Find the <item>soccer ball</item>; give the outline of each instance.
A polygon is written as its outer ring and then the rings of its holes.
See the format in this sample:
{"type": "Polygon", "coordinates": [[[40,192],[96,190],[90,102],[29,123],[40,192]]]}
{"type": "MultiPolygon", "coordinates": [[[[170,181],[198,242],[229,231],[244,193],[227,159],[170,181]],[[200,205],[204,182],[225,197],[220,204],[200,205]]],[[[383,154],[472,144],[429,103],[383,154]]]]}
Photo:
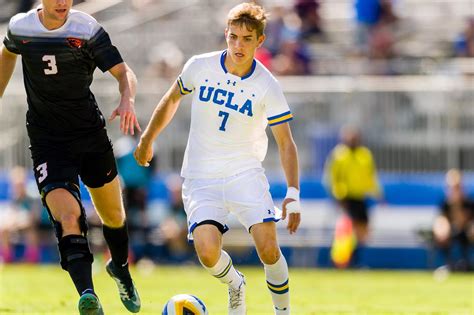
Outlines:
{"type": "Polygon", "coordinates": [[[162,315],[208,315],[207,309],[204,303],[200,299],[195,296],[187,294],[180,294],[174,296],[168,300],[163,309],[162,315]]]}

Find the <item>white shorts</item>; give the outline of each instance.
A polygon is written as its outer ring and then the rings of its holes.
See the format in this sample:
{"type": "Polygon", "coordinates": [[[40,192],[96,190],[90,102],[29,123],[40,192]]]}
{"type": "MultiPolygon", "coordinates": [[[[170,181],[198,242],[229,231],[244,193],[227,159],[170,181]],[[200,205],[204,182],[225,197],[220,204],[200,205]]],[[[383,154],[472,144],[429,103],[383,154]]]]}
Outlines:
{"type": "Polygon", "coordinates": [[[229,177],[218,179],[185,179],[183,186],[183,198],[185,210],[187,215],[188,229],[188,240],[192,242],[192,233],[198,224],[208,220],[215,221],[222,225],[221,232],[229,230],[226,224],[229,213],[235,214],[239,220],[249,232],[250,227],[255,224],[270,221],[279,221],[281,217],[276,213],[273,201],[269,191],[269,183],[264,173],[263,169],[252,169],[229,177]]]}

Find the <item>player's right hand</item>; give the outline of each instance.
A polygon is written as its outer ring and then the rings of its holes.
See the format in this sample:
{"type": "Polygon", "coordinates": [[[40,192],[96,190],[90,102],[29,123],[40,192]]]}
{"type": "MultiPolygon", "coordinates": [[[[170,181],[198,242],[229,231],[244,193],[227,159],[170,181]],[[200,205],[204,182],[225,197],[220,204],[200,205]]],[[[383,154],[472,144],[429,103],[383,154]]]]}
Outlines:
{"type": "Polygon", "coordinates": [[[285,198],[282,205],[282,219],[284,220],[288,215],[288,219],[287,230],[288,230],[290,234],[296,233],[297,230],[300,224],[301,220],[300,208],[301,208],[299,200],[297,200],[290,198],[285,198]]]}
{"type": "Polygon", "coordinates": [[[142,166],[148,167],[153,157],[153,149],[152,144],[146,144],[141,139],[134,152],[134,157],[139,165],[142,166]]]}

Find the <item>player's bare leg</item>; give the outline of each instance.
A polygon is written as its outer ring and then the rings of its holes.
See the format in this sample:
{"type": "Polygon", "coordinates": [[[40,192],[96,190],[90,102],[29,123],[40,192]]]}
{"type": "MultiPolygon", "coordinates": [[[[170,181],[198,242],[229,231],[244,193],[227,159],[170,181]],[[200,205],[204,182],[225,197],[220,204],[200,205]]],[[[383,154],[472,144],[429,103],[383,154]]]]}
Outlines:
{"type": "Polygon", "coordinates": [[[116,282],[118,287],[121,300],[124,305],[129,311],[134,313],[139,312],[141,305],[140,297],[131,277],[128,266],[128,253],[129,239],[125,213],[122,200],[120,183],[117,176],[110,182],[99,188],[88,188],[92,198],[93,203],[103,223],[103,233],[111,254],[111,260],[106,264],[106,269],[109,274],[116,282]]]}
{"type": "Polygon", "coordinates": [[[228,284],[229,296],[229,301],[228,314],[237,315],[241,315],[246,314],[245,293],[245,280],[243,275],[234,268],[231,258],[226,252],[222,250],[222,235],[216,226],[209,224],[204,224],[197,227],[193,232],[194,244],[196,251],[201,263],[208,271],[212,275],[223,283],[228,284]]]}
{"type": "Polygon", "coordinates": [[[260,259],[264,265],[267,284],[267,286],[271,294],[274,307],[274,311],[276,315],[290,314],[289,281],[288,267],[285,258],[281,253],[277,240],[276,231],[276,226],[274,222],[264,222],[252,226],[250,231],[255,243],[256,248],[260,259]]]}

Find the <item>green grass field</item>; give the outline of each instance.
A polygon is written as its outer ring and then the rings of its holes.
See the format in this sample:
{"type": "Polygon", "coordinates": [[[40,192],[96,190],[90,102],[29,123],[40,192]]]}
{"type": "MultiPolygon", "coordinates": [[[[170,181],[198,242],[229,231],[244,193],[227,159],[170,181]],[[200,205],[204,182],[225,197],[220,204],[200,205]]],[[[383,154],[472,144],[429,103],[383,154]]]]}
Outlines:
{"type": "MultiPolygon", "coordinates": [[[[311,269],[292,269],[290,281],[292,298],[292,314],[308,315],[315,314],[474,314],[474,276],[466,274],[452,274],[442,282],[434,280],[432,272],[366,271],[346,271],[311,269]]],[[[0,314],[77,314],[76,307],[78,297],[68,275],[56,265],[37,266],[19,265],[7,265],[0,268],[0,314]]],[[[226,287],[197,266],[166,267],[158,266],[154,268],[132,269],[133,275],[140,291],[143,305],[141,314],[161,314],[162,306],[169,297],[181,293],[191,293],[197,295],[206,303],[211,315],[226,314],[227,300],[226,287]]],[[[272,315],[271,298],[266,288],[262,268],[241,268],[247,278],[247,302],[249,315],[272,315]]],[[[106,314],[128,314],[120,303],[115,284],[108,276],[101,266],[95,274],[95,285],[106,314]]]]}

